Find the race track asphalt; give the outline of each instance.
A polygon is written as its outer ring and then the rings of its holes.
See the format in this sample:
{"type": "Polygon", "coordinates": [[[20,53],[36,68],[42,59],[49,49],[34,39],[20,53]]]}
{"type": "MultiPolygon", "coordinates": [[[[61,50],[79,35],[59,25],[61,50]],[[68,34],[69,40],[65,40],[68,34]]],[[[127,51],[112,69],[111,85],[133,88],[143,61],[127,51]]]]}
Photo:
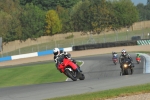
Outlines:
{"type": "Polygon", "coordinates": [[[80,68],[82,69],[84,74],[85,74],[85,80],[80,81],[80,80],[74,82],[72,81],[66,81],[54,83],[50,83],[34,85],[22,86],[12,87],[4,88],[0,88],[0,100],[41,100],[49,98],[64,96],[71,95],[79,94],[105,90],[117,88],[127,86],[137,85],[146,83],[150,83],[150,78],[149,80],[150,74],[143,74],[143,70],[145,70],[143,66],[145,61],[143,57],[142,58],[142,62],[139,64],[136,63],[135,58],[135,54],[131,54],[132,57],[134,61],[135,65],[134,71],[133,75],[120,76],[120,69],[119,64],[115,65],[113,63],[111,59],[112,55],[110,54],[103,54],[101,55],[90,56],[84,57],[79,57],[75,59],[79,60],[84,61],[84,65],[80,68]]]}

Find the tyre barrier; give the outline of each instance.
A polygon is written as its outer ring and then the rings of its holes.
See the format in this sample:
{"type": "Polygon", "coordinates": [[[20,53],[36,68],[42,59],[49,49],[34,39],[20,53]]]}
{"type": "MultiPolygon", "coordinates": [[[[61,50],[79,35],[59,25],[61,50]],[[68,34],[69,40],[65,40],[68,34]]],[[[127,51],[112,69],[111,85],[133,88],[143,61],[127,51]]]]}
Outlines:
{"type": "Polygon", "coordinates": [[[82,50],[92,49],[103,48],[113,47],[126,46],[130,46],[137,45],[137,41],[119,41],[117,42],[113,42],[103,43],[89,44],[74,46],[72,47],[73,51],[82,50]]]}

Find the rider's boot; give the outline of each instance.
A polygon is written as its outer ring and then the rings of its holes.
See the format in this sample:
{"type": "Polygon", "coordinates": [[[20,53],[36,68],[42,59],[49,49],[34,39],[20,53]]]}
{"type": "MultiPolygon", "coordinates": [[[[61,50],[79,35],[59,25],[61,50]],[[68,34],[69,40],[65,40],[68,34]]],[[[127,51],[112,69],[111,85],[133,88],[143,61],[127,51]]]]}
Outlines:
{"type": "Polygon", "coordinates": [[[135,67],[133,63],[132,62],[132,67],[135,67]]]}
{"type": "Polygon", "coordinates": [[[131,76],[133,73],[133,69],[131,69],[131,76]]]}
{"type": "Polygon", "coordinates": [[[75,70],[78,72],[82,72],[79,67],[75,70]]]}
{"type": "Polygon", "coordinates": [[[80,72],[82,72],[82,71],[79,65],[77,65],[80,72]]]}
{"type": "Polygon", "coordinates": [[[123,73],[123,69],[121,64],[120,66],[121,70],[121,73],[123,73]]]}
{"type": "Polygon", "coordinates": [[[80,67],[77,63],[76,60],[72,59],[72,62],[76,64],[80,71],[81,73],[82,71],[80,67]]]}
{"type": "Polygon", "coordinates": [[[131,69],[135,68],[134,67],[134,64],[132,62],[131,64],[131,69]]]}

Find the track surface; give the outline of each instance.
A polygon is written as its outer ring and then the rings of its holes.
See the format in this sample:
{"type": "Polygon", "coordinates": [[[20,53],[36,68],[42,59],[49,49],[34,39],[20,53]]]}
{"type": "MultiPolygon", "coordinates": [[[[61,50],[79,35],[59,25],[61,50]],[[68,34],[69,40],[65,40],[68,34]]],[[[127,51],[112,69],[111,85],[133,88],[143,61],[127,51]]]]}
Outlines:
{"type": "Polygon", "coordinates": [[[141,84],[148,83],[150,82],[149,78],[150,76],[150,74],[143,74],[143,66],[144,58],[142,58],[142,63],[138,64],[136,64],[135,59],[135,54],[131,54],[134,60],[135,66],[133,75],[120,76],[119,73],[120,73],[120,69],[119,64],[115,65],[113,63],[111,59],[111,55],[109,54],[105,55],[100,55],[77,58],[77,60],[81,60],[84,61],[84,65],[80,68],[83,70],[86,79],[82,81],[77,81],[75,82],[71,81],[65,82],[67,81],[56,83],[51,83],[35,85],[23,86],[16,87],[2,88],[0,90],[0,100],[40,100],[48,98],[52,98],[54,97],[71,95],[85,93],[91,92],[104,90],[122,87],[126,86],[137,85],[141,84]]]}

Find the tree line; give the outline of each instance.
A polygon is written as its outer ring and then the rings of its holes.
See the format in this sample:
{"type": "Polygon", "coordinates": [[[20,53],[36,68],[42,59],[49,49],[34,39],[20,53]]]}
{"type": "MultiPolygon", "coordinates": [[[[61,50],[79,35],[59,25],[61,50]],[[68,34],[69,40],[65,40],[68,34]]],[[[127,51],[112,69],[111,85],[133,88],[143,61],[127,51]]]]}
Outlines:
{"type": "Polygon", "coordinates": [[[129,27],[135,22],[143,20],[148,20],[150,19],[150,15],[149,8],[150,10],[150,5],[147,5],[139,4],[136,6],[130,1],[132,0],[1,0],[0,5],[0,37],[4,38],[3,39],[3,42],[7,42],[17,40],[24,41],[29,38],[31,39],[35,39],[41,36],[45,36],[68,32],[85,31],[94,31],[100,34],[103,30],[109,29],[116,30],[122,27],[129,27]]]}

